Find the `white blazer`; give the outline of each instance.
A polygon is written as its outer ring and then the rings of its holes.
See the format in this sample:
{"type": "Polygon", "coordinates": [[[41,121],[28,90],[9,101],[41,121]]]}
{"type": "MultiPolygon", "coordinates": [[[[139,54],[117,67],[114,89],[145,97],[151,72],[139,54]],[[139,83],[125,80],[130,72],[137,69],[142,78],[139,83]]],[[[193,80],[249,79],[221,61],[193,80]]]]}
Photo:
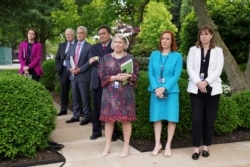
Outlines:
{"type": "MultiPolygon", "coordinates": [[[[212,90],[211,95],[215,95],[220,94],[223,92],[222,87],[222,81],[220,77],[221,74],[223,69],[224,62],[224,58],[222,49],[220,47],[216,47],[210,50],[210,57],[208,69],[208,77],[204,79],[209,83],[209,84],[212,88],[212,90]]],[[[199,48],[195,46],[194,46],[190,48],[187,59],[187,71],[189,76],[189,80],[187,90],[190,93],[198,94],[198,88],[196,84],[200,81],[201,81],[200,76],[201,56],[201,48],[199,48]]]]}

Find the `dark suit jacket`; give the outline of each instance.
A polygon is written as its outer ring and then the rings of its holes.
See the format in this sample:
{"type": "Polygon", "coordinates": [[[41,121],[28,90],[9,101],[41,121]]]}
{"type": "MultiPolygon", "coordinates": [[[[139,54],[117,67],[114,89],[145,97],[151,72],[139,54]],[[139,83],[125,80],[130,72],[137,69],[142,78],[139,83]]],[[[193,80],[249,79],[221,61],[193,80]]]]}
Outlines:
{"type": "MultiPolygon", "coordinates": [[[[91,44],[90,44],[86,41],[85,41],[82,47],[82,48],[78,62],[78,65],[77,65],[80,69],[80,73],[76,75],[73,76],[71,73],[70,78],[70,80],[82,81],[89,82],[90,80],[91,71],[91,67],[89,63],[89,56],[90,52],[91,44]]],[[[76,46],[77,46],[77,42],[73,44],[69,50],[66,56],[66,62],[68,70],[71,68],[70,59],[70,57],[72,57],[74,61],[76,46]]]]}
{"type": "Polygon", "coordinates": [[[56,71],[58,75],[60,75],[63,69],[63,62],[66,57],[65,51],[67,46],[67,42],[62,42],[64,43],[60,43],[57,51],[55,59],[56,63],[56,71]]]}
{"type": "MultiPolygon", "coordinates": [[[[111,40],[107,47],[105,51],[103,51],[102,46],[102,44],[100,43],[98,43],[92,46],[91,49],[90,54],[90,58],[96,56],[102,57],[103,56],[106,54],[113,52],[113,50],[111,48],[111,40]]],[[[99,63],[98,61],[94,61],[96,62],[92,63],[92,67],[91,78],[90,85],[91,89],[96,89],[98,88],[100,84],[99,81],[100,83],[98,72],[98,67],[99,63]]]]}

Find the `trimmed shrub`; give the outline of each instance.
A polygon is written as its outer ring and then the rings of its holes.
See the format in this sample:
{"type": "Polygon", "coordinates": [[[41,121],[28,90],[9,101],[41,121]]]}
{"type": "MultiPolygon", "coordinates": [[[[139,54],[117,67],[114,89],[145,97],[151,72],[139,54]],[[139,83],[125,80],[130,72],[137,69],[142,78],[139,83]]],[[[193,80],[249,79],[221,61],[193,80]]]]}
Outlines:
{"type": "Polygon", "coordinates": [[[241,121],[242,119],[242,124],[239,126],[246,128],[250,128],[250,91],[248,90],[244,90],[246,91],[243,91],[236,93],[231,96],[234,101],[236,102],[238,111],[239,111],[239,117],[241,121]]]}
{"type": "Polygon", "coordinates": [[[35,81],[17,74],[5,73],[0,73],[0,118],[0,127],[1,131],[0,136],[0,154],[5,157],[14,158],[19,156],[30,157],[35,157],[37,150],[41,150],[47,148],[50,136],[56,125],[56,110],[53,104],[53,100],[50,94],[43,85],[35,81]]]}
{"type": "MultiPolygon", "coordinates": [[[[179,118],[179,122],[176,127],[176,129],[175,136],[179,138],[185,138],[189,135],[192,128],[191,113],[190,95],[189,94],[187,91],[188,80],[186,79],[180,78],[179,82],[180,92],[179,101],[180,99],[180,109],[179,118]]],[[[186,75],[185,71],[182,74],[186,75]]]]}
{"type": "Polygon", "coordinates": [[[137,87],[135,89],[136,107],[137,121],[136,121],[132,123],[133,129],[132,138],[137,139],[145,139],[152,140],[154,137],[153,127],[151,123],[149,121],[149,110],[150,94],[147,89],[148,89],[149,83],[147,72],[143,71],[141,71],[140,74],[137,87]]]}
{"type": "MultiPolygon", "coordinates": [[[[149,114],[150,98],[150,94],[147,90],[149,85],[148,74],[147,72],[141,70],[140,74],[140,78],[139,78],[137,87],[135,89],[136,103],[137,121],[133,122],[133,129],[132,138],[137,139],[154,140],[154,135],[153,124],[149,122],[149,114]]],[[[190,102],[189,95],[186,90],[187,86],[187,80],[181,78],[179,82],[180,90],[180,121],[177,125],[177,127],[175,135],[177,137],[185,137],[190,134],[191,126],[191,115],[190,102]]],[[[162,139],[167,137],[167,133],[166,126],[167,122],[163,121],[162,139]]]]}
{"type": "Polygon", "coordinates": [[[231,97],[221,95],[220,100],[218,112],[217,117],[215,123],[214,132],[219,135],[230,133],[231,133],[240,125],[242,121],[240,119],[238,114],[239,112],[239,108],[235,101],[230,98],[231,97]]]}
{"type": "Polygon", "coordinates": [[[56,73],[55,72],[55,61],[54,59],[50,59],[45,61],[42,63],[43,72],[44,72],[40,79],[40,83],[42,83],[45,87],[46,89],[50,90],[54,90],[55,86],[56,73]]]}

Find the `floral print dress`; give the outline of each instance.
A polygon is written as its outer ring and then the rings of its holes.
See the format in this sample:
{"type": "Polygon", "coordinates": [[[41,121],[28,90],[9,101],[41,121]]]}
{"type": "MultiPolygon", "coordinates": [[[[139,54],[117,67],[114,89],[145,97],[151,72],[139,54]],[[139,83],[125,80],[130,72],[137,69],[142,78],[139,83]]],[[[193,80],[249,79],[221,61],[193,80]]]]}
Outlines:
{"type": "Polygon", "coordinates": [[[127,54],[123,57],[119,59],[114,58],[111,54],[107,54],[101,58],[99,63],[98,70],[99,75],[101,80],[103,89],[101,106],[100,121],[111,122],[120,121],[118,122],[127,121],[136,121],[135,103],[134,86],[136,85],[139,74],[139,67],[137,62],[135,58],[131,55],[127,54]],[[110,81],[110,77],[116,75],[121,72],[120,65],[130,59],[132,59],[133,63],[133,73],[131,78],[129,78],[127,84],[123,85],[120,81],[118,87],[115,87],[113,81],[110,81]]]}

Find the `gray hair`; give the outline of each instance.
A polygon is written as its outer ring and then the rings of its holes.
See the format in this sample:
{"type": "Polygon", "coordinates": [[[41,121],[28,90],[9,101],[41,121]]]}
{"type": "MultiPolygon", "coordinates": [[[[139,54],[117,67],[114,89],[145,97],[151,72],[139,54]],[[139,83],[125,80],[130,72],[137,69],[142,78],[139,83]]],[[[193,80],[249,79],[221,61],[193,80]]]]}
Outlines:
{"type": "Polygon", "coordinates": [[[65,35],[67,31],[68,32],[69,32],[73,34],[74,36],[75,31],[71,28],[67,28],[65,31],[65,35]]]}
{"type": "Polygon", "coordinates": [[[84,31],[87,36],[87,28],[84,26],[79,26],[78,25],[77,30],[80,29],[84,30],[84,31]]]}
{"type": "Polygon", "coordinates": [[[125,45],[125,49],[128,49],[129,45],[129,42],[126,36],[120,33],[116,33],[118,34],[115,34],[112,40],[111,44],[111,48],[113,49],[114,41],[116,38],[122,39],[124,41],[125,45]]]}

